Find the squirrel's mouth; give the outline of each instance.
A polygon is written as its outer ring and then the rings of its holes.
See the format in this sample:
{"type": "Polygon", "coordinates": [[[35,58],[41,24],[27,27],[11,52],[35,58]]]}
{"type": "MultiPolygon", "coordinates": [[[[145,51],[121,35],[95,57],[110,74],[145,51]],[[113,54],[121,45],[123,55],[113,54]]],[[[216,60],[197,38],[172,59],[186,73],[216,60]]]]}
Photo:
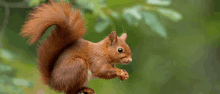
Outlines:
{"type": "Polygon", "coordinates": [[[119,63],[121,64],[129,64],[130,62],[123,61],[121,62],[119,63]]]}
{"type": "Polygon", "coordinates": [[[133,60],[130,58],[123,58],[120,62],[120,64],[128,64],[133,60]]]}

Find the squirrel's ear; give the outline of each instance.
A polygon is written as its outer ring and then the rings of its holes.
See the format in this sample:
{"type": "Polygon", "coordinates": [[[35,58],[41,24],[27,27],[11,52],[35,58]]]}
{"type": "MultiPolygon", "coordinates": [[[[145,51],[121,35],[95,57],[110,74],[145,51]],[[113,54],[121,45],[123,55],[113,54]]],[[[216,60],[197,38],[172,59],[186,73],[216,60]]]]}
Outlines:
{"type": "Polygon", "coordinates": [[[126,41],[127,37],[127,35],[128,34],[124,33],[119,37],[123,40],[126,41]]]}
{"type": "Polygon", "coordinates": [[[111,44],[113,44],[117,42],[117,35],[115,31],[112,31],[109,36],[109,40],[111,41],[111,44]]]}

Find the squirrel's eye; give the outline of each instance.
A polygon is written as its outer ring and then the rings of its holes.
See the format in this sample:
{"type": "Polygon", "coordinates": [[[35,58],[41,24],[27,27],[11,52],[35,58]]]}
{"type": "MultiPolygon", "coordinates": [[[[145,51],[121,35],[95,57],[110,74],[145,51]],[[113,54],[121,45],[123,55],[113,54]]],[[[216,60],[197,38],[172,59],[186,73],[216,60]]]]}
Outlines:
{"type": "Polygon", "coordinates": [[[118,48],[118,52],[121,53],[123,53],[123,49],[122,48],[118,48]]]}

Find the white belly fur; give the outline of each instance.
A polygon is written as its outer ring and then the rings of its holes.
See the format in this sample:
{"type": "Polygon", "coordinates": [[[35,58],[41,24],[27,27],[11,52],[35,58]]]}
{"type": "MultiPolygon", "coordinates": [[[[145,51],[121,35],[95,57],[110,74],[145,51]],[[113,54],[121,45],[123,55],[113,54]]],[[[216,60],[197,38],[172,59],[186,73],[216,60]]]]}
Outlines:
{"type": "Polygon", "coordinates": [[[86,87],[89,85],[89,81],[92,79],[96,79],[97,78],[93,75],[92,74],[91,70],[88,70],[88,77],[86,81],[83,86],[86,87]]]}

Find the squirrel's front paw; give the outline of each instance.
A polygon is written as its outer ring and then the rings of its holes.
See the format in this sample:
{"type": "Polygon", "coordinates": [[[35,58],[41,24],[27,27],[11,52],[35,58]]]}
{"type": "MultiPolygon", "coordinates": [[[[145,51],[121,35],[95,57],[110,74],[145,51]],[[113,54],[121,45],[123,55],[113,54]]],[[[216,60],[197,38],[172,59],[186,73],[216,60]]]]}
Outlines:
{"type": "Polygon", "coordinates": [[[126,70],[121,70],[121,72],[118,76],[118,77],[121,81],[126,80],[130,77],[129,76],[126,70]]]}

